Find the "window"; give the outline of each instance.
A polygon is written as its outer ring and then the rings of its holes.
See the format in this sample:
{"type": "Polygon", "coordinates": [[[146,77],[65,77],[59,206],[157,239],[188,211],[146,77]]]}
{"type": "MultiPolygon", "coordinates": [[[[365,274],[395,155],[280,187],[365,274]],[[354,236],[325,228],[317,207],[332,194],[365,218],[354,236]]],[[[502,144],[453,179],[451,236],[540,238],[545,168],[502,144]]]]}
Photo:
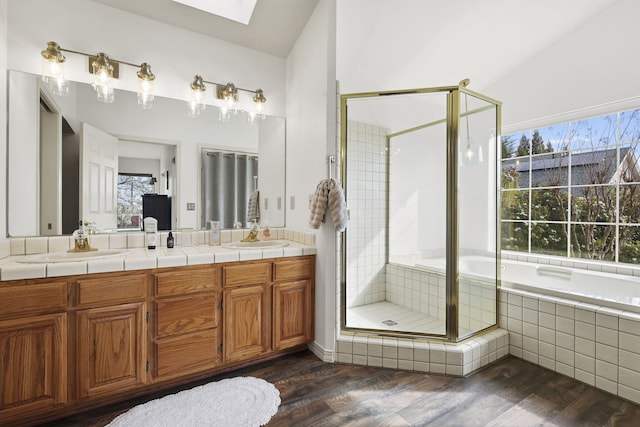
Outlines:
{"type": "Polygon", "coordinates": [[[149,174],[134,174],[120,173],[118,176],[118,191],[117,214],[117,225],[118,229],[138,230],[142,228],[142,195],[148,193],[155,193],[155,185],[154,178],[149,174]]]}
{"type": "Polygon", "coordinates": [[[638,162],[640,151],[640,110],[630,110],[506,135],[502,137],[501,181],[501,249],[521,252],[636,264],[640,264],[640,168],[638,162]]]}

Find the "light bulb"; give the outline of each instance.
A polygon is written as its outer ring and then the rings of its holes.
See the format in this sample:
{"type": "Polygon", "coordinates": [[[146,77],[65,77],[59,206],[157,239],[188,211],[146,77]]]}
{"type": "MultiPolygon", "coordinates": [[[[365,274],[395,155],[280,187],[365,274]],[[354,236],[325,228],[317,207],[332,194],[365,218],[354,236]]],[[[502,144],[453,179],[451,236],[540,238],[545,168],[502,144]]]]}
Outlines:
{"type": "Polygon", "coordinates": [[[149,80],[140,79],[138,83],[138,90],[137,95],[138,105],[143,109],[148,109],[152,108],[154,98],[153,91],[153,82],[149,80]]]}
{"type": "Polygon", "coordinates": [[[465,155],[468,161],[469,161],[473,160],[474,154],[474,153],[471,147],[470,141],[467,142],[467,147],[465,153],[465,155]]]}

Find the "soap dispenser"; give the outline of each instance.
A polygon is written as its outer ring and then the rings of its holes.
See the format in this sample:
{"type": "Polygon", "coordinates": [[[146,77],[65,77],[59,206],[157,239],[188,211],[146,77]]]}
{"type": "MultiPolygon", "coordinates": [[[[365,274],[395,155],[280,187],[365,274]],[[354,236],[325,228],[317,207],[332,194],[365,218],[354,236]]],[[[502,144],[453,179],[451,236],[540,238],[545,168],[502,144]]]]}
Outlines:
{"type": "Polygon", "coordinates": [[[150,217],[146,217],[143,221],[144,226],[145,238],[146,245],[148,249],[155,249],[158,241],[158,236],[157,229],[158,231],[157,223],[157,219],[150,217]]]}
{"type": "Polygon", "coordinates": [[[167,239],[167,248],[173,248],[174,246],[174,238],[171,231],[170,233],[169,231],[167,239]]]}

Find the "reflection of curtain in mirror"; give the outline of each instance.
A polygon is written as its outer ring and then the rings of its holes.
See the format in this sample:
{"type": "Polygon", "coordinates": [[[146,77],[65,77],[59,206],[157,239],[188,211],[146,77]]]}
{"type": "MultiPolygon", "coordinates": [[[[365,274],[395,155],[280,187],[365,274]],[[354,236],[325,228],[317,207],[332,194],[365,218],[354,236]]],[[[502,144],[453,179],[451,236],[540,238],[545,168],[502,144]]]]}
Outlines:
{"type": "Polygon", "coordinates": [[[222,228],[232,228],[235,222],[240,222],[243,226],[247,226],[247,210],[249,197],[254,189],[254,182],[253,177],[258,175],[258,160],[256,156],[237,153],[207,151],[202,154],[202,202],[203,210],[202,215],[203,227],[207,227],[209,220],[220,221],[222,228]]]}

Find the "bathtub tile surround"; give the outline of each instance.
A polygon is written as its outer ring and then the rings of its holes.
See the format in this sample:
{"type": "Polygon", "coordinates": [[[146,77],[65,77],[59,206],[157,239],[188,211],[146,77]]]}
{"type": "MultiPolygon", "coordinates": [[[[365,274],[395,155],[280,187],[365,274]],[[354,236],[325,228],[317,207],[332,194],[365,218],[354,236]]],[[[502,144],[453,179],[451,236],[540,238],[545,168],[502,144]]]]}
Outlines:
{"type": "Polygon", "coordinates": [[[494,330],[459,343],[442,343],[423,339],[395,338],[362,333],[352,333],[342,332],[336,342],[336,362],[368,366],[377,366],[456,376],[466,376],[481,368],[502,358],[509,354],[509,333],[503,329],[494,330]]]}
{"type": "Polygon", "coordinates": [[[525,262],[535,264],[557,266],[608,273],[615,274],[640,277],[640,267],[632,266],[628,264],[617,264],[609,262],[600,262],[592,260],[572,259],[542,255],[530,254],[518,252],[502,250],[501,253],[502,260],[508,260],[525,262]]]}
{"type": "Polygon", "coordinates": [[[503,287],[500,291],[499,316],[500,327],[509,332],[509,353],[515,356],[547,368],[636,403],[640,403],[640,314],[521,290],[503,287]]]}

